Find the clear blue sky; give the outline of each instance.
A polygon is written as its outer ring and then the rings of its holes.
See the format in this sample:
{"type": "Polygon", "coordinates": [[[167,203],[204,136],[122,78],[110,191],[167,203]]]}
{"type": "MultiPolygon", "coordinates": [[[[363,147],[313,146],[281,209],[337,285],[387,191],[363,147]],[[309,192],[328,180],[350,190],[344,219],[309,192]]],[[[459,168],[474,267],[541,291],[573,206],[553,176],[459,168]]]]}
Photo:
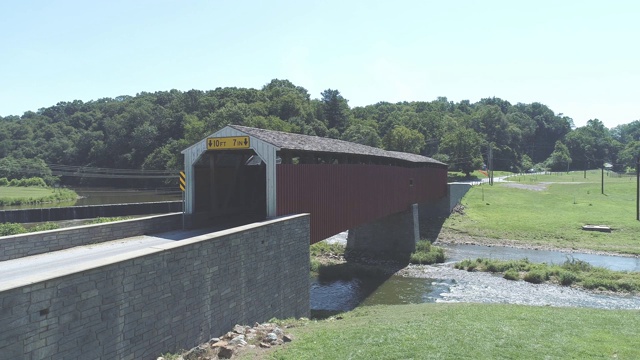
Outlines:
{"type": "Polygon", "coordinates": [[[60,101],[87,100],[165,90],[206,90],[228,86],[260,88],[274,78],[287,79],[307,89],[314,99],[326,88],[338,89],[353,108],[382,101],[431,101],[442,95],[454,101],[499,97],[514,103],[540,102],[573,119],[577,127],[596,117],[610,127],[640,119],[640,2],[635,0],[583,1],[492,1],[417,1],[355,1],[341,0],[241,1],[203,0],[195,1],[161,0],[57,1],[5,0],[0,3],[0,115],[21,115],[26,111],[51,106],[60,101]]]}

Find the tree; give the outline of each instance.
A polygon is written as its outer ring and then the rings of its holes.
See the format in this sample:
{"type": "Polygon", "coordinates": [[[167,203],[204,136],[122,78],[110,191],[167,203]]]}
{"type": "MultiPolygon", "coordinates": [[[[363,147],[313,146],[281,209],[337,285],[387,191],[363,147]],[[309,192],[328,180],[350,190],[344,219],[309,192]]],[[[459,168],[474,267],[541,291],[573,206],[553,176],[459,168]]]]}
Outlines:
{"type": "Polygon", "coordinates": [[[483,139],[477,132],[470,128],[458,127],[452,132],[448,133],[444,136],[440,147],[441,153],[449,156],[451,168],[462,171],[469,177],[471,172],[475,170],[480,169],[483,164],[483,160],[480,149],[482,144],[484,143],[483,139]]]}
{"type": "Polygon", "coordinates": [[[568,147],[560,141],[556,141],[555,145],[554,150],[549,157],[545,162],[545,166],[554,171],[563,171],[568,170],[572,160],[569,153],[568,147]]]}
{"type": "Polygon", "coordinates": [[[361,123],[357,123],[352,125],[348,127],[342,135],[342,140],[357,143],[374,147],[381,147],[382,141],[376,130],[372,127],[361,123]]]}
{"type": "Polygon", "coordinates": [[[625,145],[624,149],[619,153],[618,160],[622,165],[626,169],[635,169],[636,165],[636,157],[640,155],[640,141],[631,141],[625,145]]]}
{"type": "Polygon", "coordinates": [[[385,149],[389,150],[419,154],[421,150],[425,145],[425,140],[423,135],[417,131],[403,126],[397,126],[386,134],[383,140],[385,149]]]}
{"type": "Polygon", "coordinates": [[[576,129],[566,136],[565,141],[571,157],[579,169],[585,169],[589,163],[592,166],[599,167],[606,162],[615,162],[614,156],[617,152],[617,145],[610,132],[599,119],[593,119],[588,121],[586,125],[576,129]]]}
{"type": "Polygon", "coordinates": [[[347,101],[340,94],[338,90],[327,89],[321,93],[322,97],[322,114],[324,119],[327,123],[328,128],[335,128],[342,133],[348,125],[349,115],[349,109],[347,101]]]}

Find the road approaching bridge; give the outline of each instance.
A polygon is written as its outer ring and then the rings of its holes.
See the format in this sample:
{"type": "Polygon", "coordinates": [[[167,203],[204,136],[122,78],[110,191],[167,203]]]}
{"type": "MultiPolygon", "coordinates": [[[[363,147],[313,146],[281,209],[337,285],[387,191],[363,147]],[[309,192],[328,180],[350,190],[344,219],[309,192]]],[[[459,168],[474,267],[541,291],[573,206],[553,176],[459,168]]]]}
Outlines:
{"type": "Polygon", "coordinates": [[[190,239],[205,234],[207,234],[224,229],[222,227],[214,228],[187,230],[178,230],[159,234],[138,236],[83,246],[5,261],[0,261],[0,290],[13,287],[77,272],[104,261],[110,262],[139,255],[149,249],[153,249],[165,244],[190,239]]]}

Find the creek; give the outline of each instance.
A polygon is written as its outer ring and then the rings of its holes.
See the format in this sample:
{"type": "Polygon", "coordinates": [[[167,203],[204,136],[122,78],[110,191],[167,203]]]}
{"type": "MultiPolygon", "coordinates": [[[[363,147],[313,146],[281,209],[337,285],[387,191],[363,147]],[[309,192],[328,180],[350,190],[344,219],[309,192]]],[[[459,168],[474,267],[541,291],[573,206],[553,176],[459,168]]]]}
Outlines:
{"type": "Polygon", "coordinates": [[[640,259],[636,258],[578,253],[567,253],[558,251],[523,249],[495,246],[459,245],[444,245],[447,255],[447,263],[433,266],[419,265],[410,265],[393,276],[325,281],[316,277],[311,278],[311,308],[314,313],[348,311],[360,306],[445,302],[502,303],[544,306],[562,306],[610,309],[640,309],[640,295],[626,295],[604,294],[551,284],[533,284],[522,281],[509,281],[496,274],[458,270],[453,268],[453,262],[469,258],[474,259],[480,257],[506,260],[527,258],[533,262],[562,263],[569,257],[589,262],[593,265],[620,271],[640,271],[640,259]]]}

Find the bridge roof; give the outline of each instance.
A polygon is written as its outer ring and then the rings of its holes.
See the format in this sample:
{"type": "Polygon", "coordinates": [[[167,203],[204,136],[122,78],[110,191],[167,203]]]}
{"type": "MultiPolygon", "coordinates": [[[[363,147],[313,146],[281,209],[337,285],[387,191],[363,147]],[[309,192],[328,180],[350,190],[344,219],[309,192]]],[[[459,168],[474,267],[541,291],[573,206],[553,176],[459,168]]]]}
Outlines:
{"type": "Polygon", "coordinates": [[[372,156],[396,159],[416,163],[429,163],[441,165],[445,164],[429,157],[415,154],[385,150],[373,147],[346,141],[328,138],[268,130],[235,125],[227,125],[230,127],[246,134],[252,136],[276,147],[280,150],[290,150],[344,154],[372,156]]]}

